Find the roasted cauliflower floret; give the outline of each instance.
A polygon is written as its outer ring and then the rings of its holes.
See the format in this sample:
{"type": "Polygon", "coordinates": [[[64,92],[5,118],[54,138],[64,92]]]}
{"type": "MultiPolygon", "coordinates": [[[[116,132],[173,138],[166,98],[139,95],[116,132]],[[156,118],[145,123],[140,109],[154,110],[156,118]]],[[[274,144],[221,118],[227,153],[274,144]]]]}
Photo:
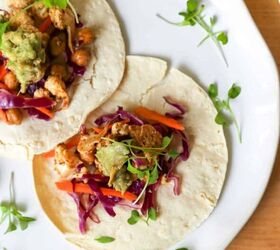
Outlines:
{"type": "Polygon", "coordinates": [[[48,17],[49,13],[48,9],[42,2],[38,2],[34,4],[31,10],[31,13],[35,16],[40,19],[46,19],[48,17]]]}
{"type": "Polygon", "coordinates": [[[12,28],[17,28],[23,25],[29,25],[34,26],[34,20],[29,16],[27,12],[23,11],[17,11],[19,12],[15,12],[13,16],[11,16],[10,20],[10,24],[12,28]]]}
{"type": "Polygon", "coordinates": [[[61,101],[62,101],[62,109],[66,109],[68,107],[70,100],[69,95],[68,95],[64,81],[60,78],[56,76],[49,76],[46,82],[45,83],[45,89],[47,89],[54,97],[55,95],[56,100],[61,101]]]}
{"type": "Polygon", "coordinates": [[[100,135],[97,135],[93,130],[89,130],[87,135],[82,135],[78,145],[77,147],[77,151],[78,151],[82,160],[89,164],[91,164],[93,163],[95,159],[94,154],[94,150],[95,150],[97,145],[100,141],[100,135]]]}
{"type": "Polygon", "coordinates": [[[140,146],[145,147],[156,147],[161,145],[162,141],[162,136],[152,125],[146,124],[141,126],[124,124],[122,122],[118,122],[113,124],[112,129],[112,134],[117,137],[121,136],[130,135],[140,146]]]}
{"type": "Polygon", "coordinates": [[[9,0],[8,3],[11,8],[20,9],[24,8],[33,3],[35,1],[33,0],[9,0]]]}
{"type": "Polygon", "coordinates": [[[50,97],[50,93],[47,89],[41,88],[37,89],[34,93],[34,97],[37,98],[46,97],[50,97]]]}
{"type": "Polygon", "coordinates": [[[49,11],[49,15],[54,26],[58,29],[63,30],[67,28],[69,26],[73,32],[74,34],[75,28],[75,19],[73,14],[71,10],[69,9],[64,10],[60,8],[56,7],[52,7],[49,11]]]}
{"type": "Polygon", "coordinates": [[[75,155],[75,153],[70,150],[67,149],[65,144],[59,144],[55,149],[55,167],[60,176],[64,178],[71,177],[72,175],[75,171],[77,166],[81,164],[82,163],[77,155],[75,155]]]}

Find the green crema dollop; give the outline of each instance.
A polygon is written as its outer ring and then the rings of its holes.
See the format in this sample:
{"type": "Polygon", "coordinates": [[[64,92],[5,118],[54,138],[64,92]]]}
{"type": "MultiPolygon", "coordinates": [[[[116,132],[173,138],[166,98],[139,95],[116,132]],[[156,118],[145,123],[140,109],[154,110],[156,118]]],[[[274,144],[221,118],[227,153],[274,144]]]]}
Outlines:
{"type": "Polygon", "coordinates": [[[117,191],[125,192],[132,183],[132,176],[126,169],[125,165],[124,165],[127,161],[129,157],[129,151],[126,146],[117,142],[115,142],[107,146],[99,149],[96,154],[97,159],[100,164],[100,168],[105,176],[110,176],[109,184],[111,181],[113,186],[117,191]]]}
{"type": "Polygon", "coordinates": [[[43,43],[41,33],[37,32],[31,33],[20,28],[15,31],[11,31],[4,33],[2,39],[1,50],[5,56],[9,59],[7,66],[12,72],[14,72],[18,80],[21,84],[21,92],[25,93],[28,84],[31,83],[37,82],[43,78],[45,72],[46,52],[43,43]]]}

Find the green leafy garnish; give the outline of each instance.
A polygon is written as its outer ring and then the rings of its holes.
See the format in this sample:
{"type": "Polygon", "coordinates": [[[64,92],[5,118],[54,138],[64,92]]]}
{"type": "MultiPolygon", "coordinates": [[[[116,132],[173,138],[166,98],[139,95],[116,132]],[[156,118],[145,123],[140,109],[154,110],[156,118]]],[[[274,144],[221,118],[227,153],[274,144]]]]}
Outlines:
{"type": "Polygon", "coordinates": [[[2,43],[2,37],[3,35],[6,31],[9,25],[9,22],[3,22],[5,23],[0,23],[0,47],[2,43]]]}
{"type": "Polygon", "coordinates": [[[179,248],[175,250],[190,250],[188,248],[182,247],[184,248],[179,248]]]}
{"type": "Polygon", "coordinates": [[[157,219],[157,216],[155,208],[153,208],[153,207],[149,209],[148,212],[148,218],[154,221],[157,219]]]}
{"type": "Polygon", "coordinates": [[[145,220],[145,217],[141,216],[137,210],[135,210],[131,211],[131,215],[128,219],[127,221],[130,225],[134,225],[135,224],[139,221],[141,220],[142,221],[146,222],[148,225],[148,221],[151,220],[155,221],[157,218],[157,216],[156,209],[152,207],[150,208],[149,208],[147,217],[145,220]]]}
{"type": "Polygon", "coordinates": [[[233,122],[235,127],[236,127],[237,132],[240,143],[242,143],[242,138],[241,131],[240,129],[234,113],[232,109],[230,104],[230,100],[232,100],[236,98],[240,95],[241,91],[241,87],[235,84],[233,84],[231,88],[228,91],[228,96],[226,100],[222,100],[218,98],[218,89],[217,84],[213,83],[209,85],[208,90],[208,94],[211,99],[212,100],[214,105],[218,112],[215,118],[215,122],[220,125],[227,126],[232,122],[233,122]],[[225,114],[226,112],[229,114],[230,120],[227,118],[225,114]]]}
{"type": "Polygon", "coordinates": [[[100,243],[110,243],[114,241],[115,239],[115,238],[108,236],[102,236],[98,238],[95,238],[96,241],[100,243]]]}
{"type": "Polygon", "coordinates": [[[136,210],[132,210],[131,213],[131,217],[126,221],[131,225],[133,225],[137,223],[141,218],[141,217],[138,211],[136,210]]]}
{"type": "Polygon", "coordinates": [[[183,17],[184,18],[182,22],[177,23],[171,22],[160,15],[157,15],[158,17],[167,22],[170,24],[178,26],[195,26],[197,23],[207,34],[207,36],[203,39],[201,41],[198,45],[198,46],[202,45],[205,41],[211,38],[214,43],[219,51],[223,59],[227,66],[228,66],[228,64],[222,48],[220,44],[225,45],[228,43],[228,37],[226,33],[224,32],[215,32],[213,29],[218,19],[214,16],[210,18],[210,25],[206,22],[202,13],[205,7],[204,5],[201,5],[199,0],[188,0],[186,4],[186,10],[179,13],[179,15],[183,17]]]}
{"type": "Polygon", "coordinates": [[[37,1],[40,2],[44,3],[45,6],[49,8],[54,7],[55,7],[55,6],[60,8],[62,9],[66,9],[66,8],[68,4],[68,0],[41,0],[37,1]]]}
{"type": "Polygon", "coordinates": [[[174,159],[178,157],[180,154],[180,153],[175,150],[171,150],[167,153],[168,155],[168,156],[174,159]]]}
{"type": "Polygon", "coordinates": [[[35,221],[35,219],[31,217],[27,217],[22,215],[18,210],[15,203],[14,186],[14,175],[12,172],[11,176],[9,189],[10,193],[10,202],[8,203],[2,203],[0,206],[1,215],[0,220],[0,225],[4,222],[7,217],[8,219],[8,226],[5,232],[5,234],[16,230],[18,225],[20,226],[21,230],[26,230],[29,224],[29,223],[35,221]]]}

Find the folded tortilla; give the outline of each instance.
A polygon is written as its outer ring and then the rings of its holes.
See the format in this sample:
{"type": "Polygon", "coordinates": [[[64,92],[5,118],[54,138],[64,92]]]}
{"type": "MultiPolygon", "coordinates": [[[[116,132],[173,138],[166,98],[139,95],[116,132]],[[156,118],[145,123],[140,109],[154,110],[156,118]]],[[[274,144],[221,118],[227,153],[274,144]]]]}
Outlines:
{"type": "Polygon", "coordinates": [[[87,121],[87,125],[92,126],[95,119],[103,114],[114,112],[117,106],[122,106],[128,111],[140,105],[159,112],[163,114],[168,111],[172,111],[171,107],[163,100],[162,96],[168,96],[187,107],[187,112],[183,121],[190,144],[190,156],[188,160],[179,164],[175,171],[181,178],[181,195],[175,196],[173,192],[173,183],[161,185],[157,193],[157,203],[159,210],[157,221],[150,221],[148,225],[141,221],[134,225],[127,224],[127,220],[130,216],[131,210],[124,207],[115,206],[116,217],[110,217],[99,204],[95,209],[95,213],[99,216],[101,223],[96,224],[88,220],[88,231],[84,236],[79,232],[77,211],[76,206],[71,197],[66,193],[56,189],[55,182],[59,177],[54,170],[53,160],[47,160],[40,156],[35,157],[33,163],[33,171],[36,190],[43,209],[54,224],[65,236],[67,240],[84,249],[129,250],[156,250],[166,249],[173,244],[183,239],[185,235],[199,226],[210,214],[216,205],[224,182],[228,159],[227,148],[222,126],[216,124],[214,120],[217,113],[206,92],[185,74],[175,69],[167,70],[167,63],[159,59],[146,57],[128,56],[127,61],[127,69],[122,83],[111,99],[91,114],[87,121]],[[113,242],[106,244],[99,243],[93,239],[102,236],[110,236],[116,238],[113,242]]]}
{"type": "MultiPolygon", "coordinates": [[[[95,40],[91,48],[93,57],[84,76],[77,82],[72,84],[69,92],[72,99],[69,108],[56,113],[54,118],[50,121],[46,121],[34,119],[24,119],[23,123],[19,126],[10,126],[0,121],[0,155],[17,158],[27,158],[31,159],[34,154],[45,152],[51,149],[60,142],[62,142],[77,132],[89,113],[98,107],[108,99],[114,92],[117,88],[123,76],[125,65],[125,47],[119,24],[113,12],[105,0],[83,0],[82,3],[78,0],[72,0],[71,2],[81,16],[83,23],[92,29],[95,35],[95,40]]],[[[7,9],[7,3],[1,1],[0,6],[1,9],[7,9]]]]}

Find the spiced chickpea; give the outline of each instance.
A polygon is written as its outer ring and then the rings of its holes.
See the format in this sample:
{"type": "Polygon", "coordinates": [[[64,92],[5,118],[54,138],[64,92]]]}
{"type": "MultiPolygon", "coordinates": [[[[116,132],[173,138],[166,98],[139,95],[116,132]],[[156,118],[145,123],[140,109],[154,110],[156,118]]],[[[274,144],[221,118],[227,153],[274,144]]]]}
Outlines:
{"type": "Polygon", "coordinates": [[[18,88],[19,87],[19,83],[15,75],[12,71],[11,71],[7,73],[4,78],[4,82],[7,86],[9,89],[14,90],[18,88]]]}
{"type": "Polygon", "coordinates": [[[66,48],[66,41],[64,36],[56,36],[52,38],[50,42],[50,51],[53,56],[58,56],[64,52],[66,48]]]}
{"type": "Polygon", "coordinates": [[[93,42],[94,38],[94,36],[92,30],[89,28],[86,27],[81,29],[78,32],[78,41],[82,42],[84,44],[89,44],[93,42]]]}
{"type": "Polygon", "coordinates": [[[76,50],[72,55],[71,58],[72,62],[73,62],[79,66],[83,66],[84,67],[88,65],[90,61],[91,54],[90,53],[87,49],[80,49],[76,50]]]}
{"type": "Polygon", "coordinates": [[[23,116],[20,110],[18,109],[9,109],[6,111],[6,115],[8,124],[13,125],[20,125],[22,123],[23,117],[23,116]]]}

